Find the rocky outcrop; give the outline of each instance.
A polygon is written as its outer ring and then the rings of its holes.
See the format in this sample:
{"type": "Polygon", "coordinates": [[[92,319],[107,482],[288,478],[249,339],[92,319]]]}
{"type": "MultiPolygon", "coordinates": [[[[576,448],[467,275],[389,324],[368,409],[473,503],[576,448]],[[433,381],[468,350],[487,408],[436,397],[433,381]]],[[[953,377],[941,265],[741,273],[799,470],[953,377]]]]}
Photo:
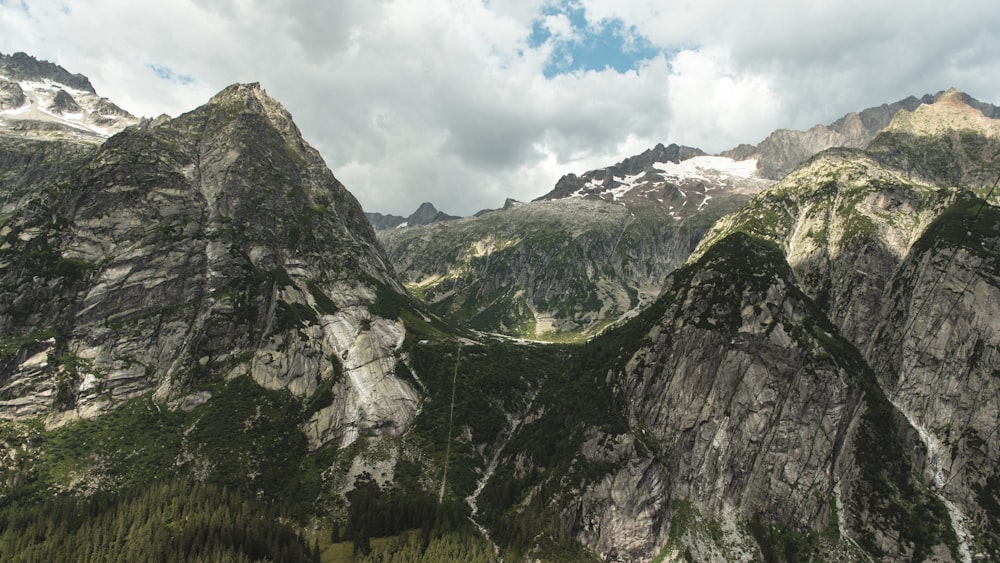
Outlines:
{"type": "MultiPolygon", "coordinates": [[[[123,131],[81,160],[78,167],[50,177],[4,226],[0,333],[27,340],[0,374],[0,411],[6,418],[50,413],[54,424],[73,416],[95,416],[129,398],[153,391],[160,401],[175,401],[212,378],[246,374],[269,389],[285,389],[305,401],[325,385],[336,387],[335,400],[307,423],[314,448],[336,439],[345,445],[361,433],[403,431],[415,414],[419,396],[409,384],[394,377],[395,355],[404,334],[398,321],[369,312],[382,296],[403,292],[357,202],[331,174],[316,151],[303,141],[289,114],[256,84],[230,86],[202,107],[177,118],[123,131]],[[43,340],[27,337],[41,329],[50,336],[45,366],[22,356],[43,340]]],[[[18,163],[37,172],[30,161],[18,163]]]]}
{"type": "Polygon", "coordinates": [[[21,107],[25,101],[24,93],[19,84],[5,79],[0,79],[0,110],[13,109],[21,107]]]}

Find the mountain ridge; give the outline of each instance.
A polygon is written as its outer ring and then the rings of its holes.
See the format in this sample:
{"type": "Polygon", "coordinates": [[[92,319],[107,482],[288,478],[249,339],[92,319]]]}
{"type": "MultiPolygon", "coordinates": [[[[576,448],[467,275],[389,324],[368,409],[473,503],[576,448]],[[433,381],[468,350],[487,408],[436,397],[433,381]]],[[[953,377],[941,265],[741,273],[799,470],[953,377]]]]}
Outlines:
{"type": "MultiPolygon", "coordinates": [[[[843,147],[863,149],[884,129],[889,126],[894,117],[902,110],[913,111],[922,105],[927,105],[955,90],[951,90],[925,95],[919,98],[911,96],[898,101],[849,113],[827,125],[816,125],[805,131],[782,129],[776,130],[755,146],[744,144],[719,154],[739,160],[754,158],[758,159],[758,170],[761,176],[773,180],[779,180],[799,164],[821,151],[828,148],[843,147]]],[[[964,93],[957,93],[964,103],[981,111],[987,116],[1000,117],[1000,107],[981,102],[964,93]]]]}
{"type": "Polygon", "coordinates": [[[366,214],[373,227],[377,230],[399,229],[414,226],[426,225],[438,222],[458,219],[459,217],[450,215],[438,210],[431,202],[423,202],[410,216],[406,217],[391,215],[386,215],[376,212],[366,214]]]}
{"type": "Polygon", "coordinates": [[[29,138],[64,138],[92,143],[98,143],[128,126],[138,124],[140,120],[107,99],[99,96],[87,77],[79,74],[72,74],[56,64],[38,60],[21,52],[10,55],[0,54],[0,133],[29,138]]]}

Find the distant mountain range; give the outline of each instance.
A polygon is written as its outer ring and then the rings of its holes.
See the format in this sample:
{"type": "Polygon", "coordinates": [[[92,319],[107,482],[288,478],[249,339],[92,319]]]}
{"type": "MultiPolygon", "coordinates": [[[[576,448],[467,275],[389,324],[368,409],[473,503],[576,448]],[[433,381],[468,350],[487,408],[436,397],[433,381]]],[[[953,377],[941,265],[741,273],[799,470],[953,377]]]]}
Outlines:
{"type": "MultiPolygon", "coordinates": [[[[571,173],[561,177],[552,190],[535,201],[562,199],[566,197],[594,197],[614,201],[626,198],[650,197],[665,181],[704,180],[711,186],[711,178],[728,180],[736,189],[752,191],[782,178],[795,167],[821,151],[835,147],[864,149],[888,125],[900,110],[913,111],[922,104],[932,104],[948,92],[944,91],[919,97],[911,96],[896,102],[849,113],[826,125],[817,125],[805,131],[784,129],[775,130],[757,145],[741,144],[718,155],[725,158],[711,158],[701,149],[673,144],[666,146],[662,144],[608,167],[579,174],[571,173]],[[679,163],[696,157],[703,157],[684,168],[679,163]],[[664,168],[666,164],[677,165],[671,170],[664,168]]],[[[397,216],[367,213],[377,230],[427,224],[436,220],[426,220],[431,215],[425,212],[417,222],[397,216]]],[[[987,117],[1000,119],[1000,107],[979,101],[964,93],[957,93],[964,103],[980,111],[987,117]]],[[[455,218],[442,214],[440,221],[455,218]]]]}
{"type": "Polygon", "coordinates": [[[437,222],[456,219],[459,217],[446,214],[436,209],[433,204],[426,202],[420,205],[410,216],[406,217],[391,215],[384,215],[380,213],[366,213],[366,215],[376,230],[383,230],[403,228],[414,226],[425,225],[437,222]]]}

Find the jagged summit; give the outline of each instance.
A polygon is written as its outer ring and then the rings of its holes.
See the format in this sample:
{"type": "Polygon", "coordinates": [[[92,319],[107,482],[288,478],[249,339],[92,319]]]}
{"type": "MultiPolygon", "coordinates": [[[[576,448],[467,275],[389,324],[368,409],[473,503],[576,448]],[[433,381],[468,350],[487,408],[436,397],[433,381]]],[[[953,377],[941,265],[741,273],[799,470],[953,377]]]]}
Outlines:
{"type": "Polygon", "coordinates": [[[712,198],[737,194],[753,194],[767,187],[771,182],[759,176],[756,170],[756,161],[751,159],[741,160],[727,156],[711,156],[696,148],[671,144],[666,146],[661,144],[609,167],[590,171],[581,175],[569,174],[562,177],[552,191],[534,201],[556,200],[568,198],[582,198],[597,199],[632,206],[656,205],[665,208],[672,219],[679,220],[701,211],[712,198]]]}
{"type": "Polygon", "coordinates": [[[374,213],[366,213],[368,219],[376,230],[398,229],[458,219],[459,217],[447,214],[438,210],[431,202],[424,202],[410,216],[406,217],[388,214],[374,213]]]}
{"type": "Polygon", "coordinates": [[[758,173],[764,178],[779,180],[813,155],[830,148],[841,147],[865,149],[893,120],[902,111],[914,112],[922,105],[932,104],[942,97],[963,101],[967,105],[979,110],[988,117],[1000,117],[1000,107],[981,102],[953,88],[933,95],[925,95],[920,98],[910,96],[892,103],[868,108],[858,112],[851,112],[827,125],[818,124],[807,130],[777,129],[755,146],[743,144],[719,154],[739,160],[756,158],[758,173]]]}
{"type": "Polygon", "coordinates": [[[280,131],[287,140],[301,140],[301,133],[287,109],[279,102],[267,94],[266,90],[258,82],[250,83],[235,83],[226,87],[210,99],[205,106],[217,108],[227,117],[235,117],[242,113],[253,113],[266,117],[269,122],[280,131]]]}
{"type": "Polygon", "coordinates": [[[953,88],[929,99],[911,111],[899,111],[888,126],[870,144],[867,150],[886,164],[904,171],[907,177],[929,184],[957,185],[986,187],[993,185],[1000,174],[1000,121],[1000,108],[980,102],[953,88]]]}
{"type": "Polygon", "coordinates": [[[969,104],[969,97],[953,87],[935,97],[933,103],[923,103],[912,111],[900,110],[886,129],[890,132],[905,133],[916,135],[937,135],[954,130],[973,131],[986,137],[993,138],[1000,136],[1000,121],[984,114],[982,110],[969,104]]]}
{"type": "Polygon", "coordinates": [[[138,124],[140,120],[107,99],[99,96],[86,76],[70,73],[63,68],[47,61],[40,61],[22,52],[11,55],[0,54],[0,133],[29,138],[52,139],[56,138],[97,143],[130,125],[138,124]]]}
{"type": "Polygon", "coordinates": [[[559,199],[581,194],[596,195],[606,189],[612,189],[617,186],[615,177],[636,176],[651,170],[656,163],[677,163],[696,156],[706,155],[701,149],[674,144],[666,145],[660,143],[638,155],[627,158],[612,166],[587,172],[579,176],[571,173],[562,177],[550,192],[536,199],[535,201],[559,199]]]}
{"type": "Polygon", "coordinates": [[[284,110],[280,103],[270,97],[257,81],[250,83],[234,83],[224,88],[208,100],[208,105],[220,105],[236,103],[246,104],[244,109],[251,112],[264,113],[284,110]]]}
{"type": "Polygon", "coordinates": [[[71,73],[59,65],[46,61],[37,59],[23,52],[17,52],[11,55],[0,54],[0,75],[5,76],[10,80],[19,81],[41,81],[48,80],[69,86],[69,87],[96,95],[96,91],[88,78],[84,75],[71,73]]]}

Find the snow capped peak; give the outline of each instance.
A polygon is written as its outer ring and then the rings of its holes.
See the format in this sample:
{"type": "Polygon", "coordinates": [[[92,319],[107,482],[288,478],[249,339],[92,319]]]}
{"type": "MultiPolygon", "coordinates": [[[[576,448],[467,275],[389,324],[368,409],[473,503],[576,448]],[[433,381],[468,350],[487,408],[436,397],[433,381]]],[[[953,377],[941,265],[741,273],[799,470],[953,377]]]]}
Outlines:
{"type": "Polygon", "coordinates": [[[738,161],[728,157],[700,155],[676,162],[654,162],[644,171],[638,173],[617,175],[611,168],[584,174],[585,183],[578,189],[567,196],[576,198],[594,196],[611,201],[618,201],[640,194],[648,194],[671,186],[683,197],[687,197],[687,191],[692,189],[703,192],[708,199],[707,191],[722,189],[762,188],[768,183],[757,175],[757,161],[753,159],[738,161]]]}
{"type": "Polygon", "coordinates": [[[0,131],[20,136],[59,137],[91,142],[99,142],[129,126],[139,123],[138,119],[108,100],[97,95],[84,77],[63,72],[73,80],[62,81],[46,76],[21,72],[9,65],[0,65],[0,131]],[[40,125],[25,127],[24,123],[34,123],[40,125]]]}
{"type": "Polygon", "coordinates": [[[773,181],[759,176],[757,159],[737,160],[724,156],[710,156],[697,149],[688,148],[682,152],[677,145],[670,145],[678,151],[659,146],[609,167],[590,171],[578,176],[571,174],[564,176],[550,194],[540,199],[586,198],[603,200],[631,208],[635,206],[659,206],[676,221],[698,214],[715,199],[723,200],[733,196],[747,197],[755,194],[771,185],[773,181]]]}

